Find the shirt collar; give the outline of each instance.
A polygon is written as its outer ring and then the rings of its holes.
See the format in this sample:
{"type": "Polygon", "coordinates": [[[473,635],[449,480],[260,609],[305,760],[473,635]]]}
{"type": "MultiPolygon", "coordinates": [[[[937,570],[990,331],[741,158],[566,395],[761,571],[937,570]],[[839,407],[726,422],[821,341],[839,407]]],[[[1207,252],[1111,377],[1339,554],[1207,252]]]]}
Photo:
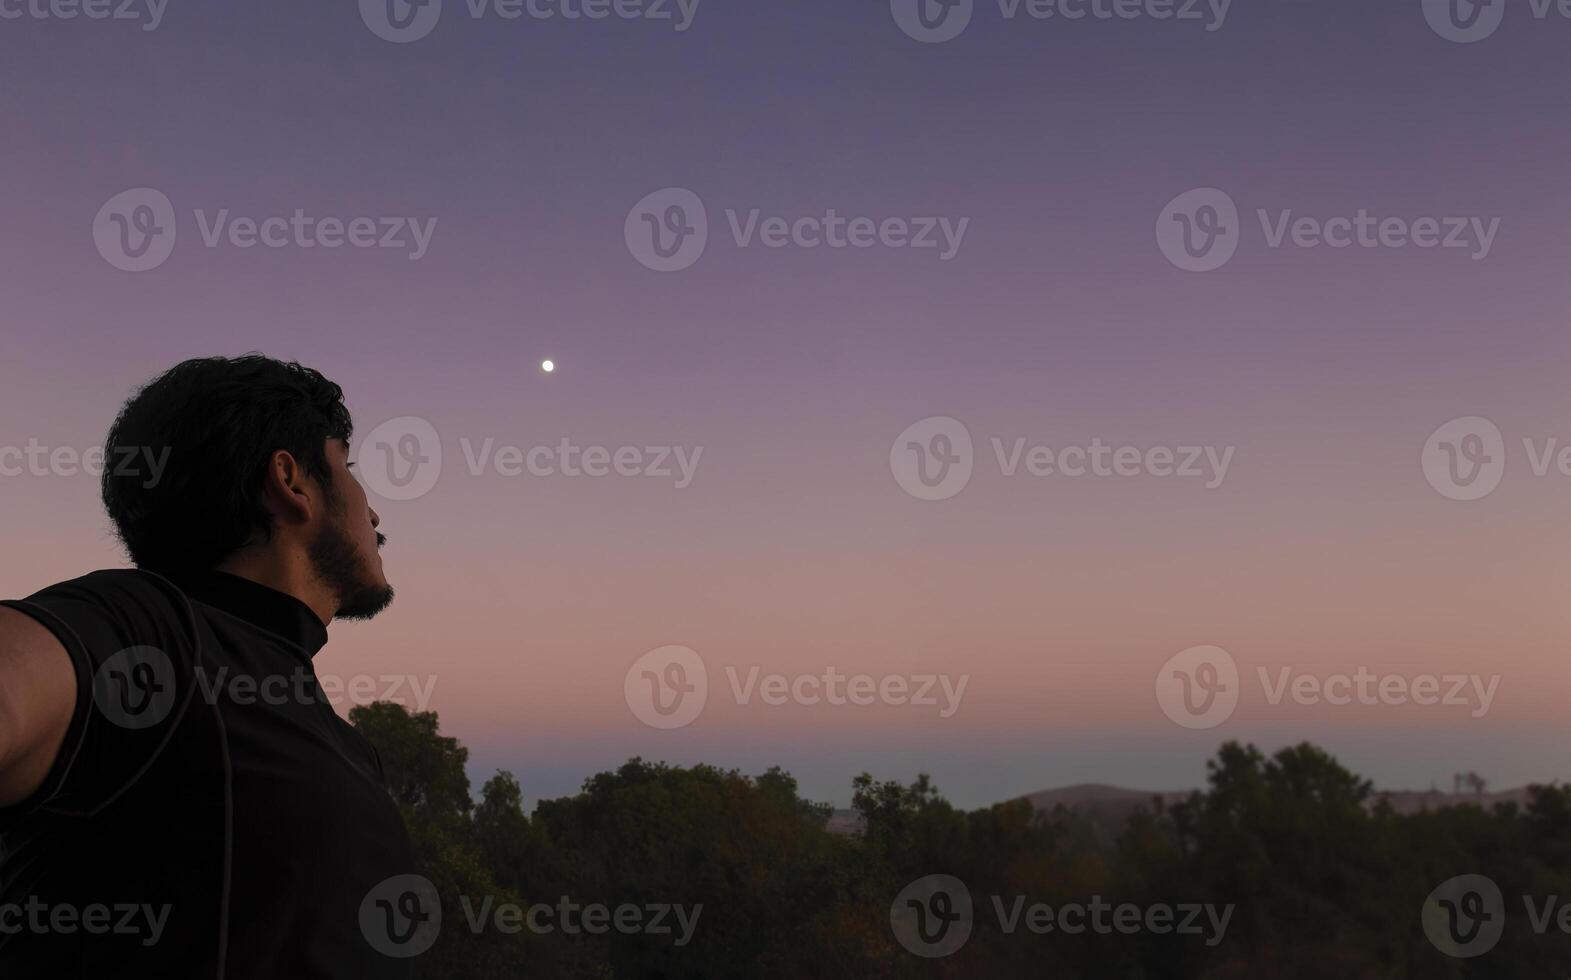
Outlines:
{"type": "Polygon", "coordinates": [[[301,646],[312,658],[325,646],[328,639],[327,629],[312,609],[294,596],[226,572],[211,570],[189,575],[178,584],[192,598],[223,610],[256,626],[301,646]]]}

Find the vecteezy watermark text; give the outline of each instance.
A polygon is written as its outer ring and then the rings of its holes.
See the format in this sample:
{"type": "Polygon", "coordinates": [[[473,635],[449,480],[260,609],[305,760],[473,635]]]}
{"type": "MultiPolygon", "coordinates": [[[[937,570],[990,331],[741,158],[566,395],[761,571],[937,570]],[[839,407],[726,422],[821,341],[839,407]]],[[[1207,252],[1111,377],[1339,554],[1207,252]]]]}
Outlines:
{"type": "Polygon", "coordinates": [[[117,479],[140,478],[145,489],[155,487],[160,481],[168,463],[171,447],[116,446],[112,452],[101,445],[82,449],[66,446],[49,447],[42,444],[36,438],[30,438],[26,446],[0,446],[0,477],[72,477],[83,474],[100,479],[107,471],[117,479]]]}
{"type": "MultiPolygon", "coordinates": [[[[995,0],[1002,20],[1012,22],[1023,17],[1034,21],[1070,25],[1085,21],[1103,22],[1147,20],[1202,25],[1207,32],[1219,31],[1225,24],[1233,0],[995,0]]],[[[940,43],[958,38],[971,23],[979,0],[890,0],[890,9],[896,23],[907,36],[924,43],[940,43]]]]}
{"type": "MultiPolygon", "coordinates": [[[[1408,675],[1377,671],[1363,664],[1348,672],[1309,672],[1290,665],[1274,668],[1256,667],[1256,676],[1266,703],[1274,708],[1285,703],[1306,707],[1432,707],[1465,709],[1471,718],[1481,718],[1489,711],[1498,692],[1502,676],[1457,673],[1408,675]]],[[[1206,645],[1189,648],[1170,658],[1158,671],[1155,680],[1156,699],[1165,716],[1182,727],[1197,730],[1218,727],[1232,716],[1240,699],[1242,678],[1236,661],[1224,648],[1206,645]]]]}
{"type": "Polygon", "coordinates": [[[427,710],[436,687],[437,675],[321,675],[302,665],[287,673],[254,674],[229,668],[187,667],[184,676],[170,655],[158,647],[141,645],[125,648],[104,661],[93,677],[93,700],[100,713],[113,724],[129,730],[142,730],[161,724],[175,708],[180,693],[188,688],[187,679],[194,681],[197,694],[205,704],[268,705],[319,704],[335,708],[346,701],[354,705],[388,702],[400,704],[418,713],[427,710]]]}
{"type": "MultiPolygon", "coordinates": [[[[1490,257],[1501,225],[1500,217],[1383,215],[1366,208],[1330,216],[1300,214],[1293,209],[1260,209],[1255,210],[1264,242],[1270,249],[1395,250],[1413,249],[1458,252],[1477,262],[1490,257]]],[[[1176,196],[1160,213],[1155,230],[1159,250],[1176,267],[1193,272],[1210,272],[1228,263],[1241,245],[1245,228],[1233,197],[1216,188],[1198,188],[1176,196]]]]}
{"type": "MultiPolygon", "coordinates": [[[[228,207],[213,210],[195,209],[192,215],[205,248],[333,250],[344,248],[402,252],[409,261],[420,261],[429,251],[438,221],[437,217],[383,216],[316,216],[299,207],[287,215],[235,215],[228,207]]],[[[142,273],[160,267],[172,254],[179,236],[178,215],[168,196],[152,188],[136,188],[119,193],[104,204],[93,221],[93,241],[101,256],[116,269],[142,273]]]]}
{"type": "MultiPolygon", "coordinates": [[[[864,250],[878,248],[936,253],[938,261],[952,261],[963,244],[971,219],[940,216],[847,216],[832,206],[820,214],[767,215],[760,209],[726,209],[725,214],[733,243],[739,250],[759,245],[769,250],[796,249],[864,250]]],[[[689,189],[672,187],[653,192],[635,204],[624,221],[624,242],[638,263],[656,272],[676,272],[693,266],[706,251],[710,237],[708,212],[702,200],[689,189]]]]}
{"type": "MultiPolygon", "coordinates": [[[[475,21],[489,18],[511,22],[523,20],[572,22],[605,20],[640,21],[671,26],[676,33],[686,32],[694,22],[701,0],[463,0],[468,16],[475,21]]],[[[445,0],[359,0],[363,23],[379,38],[393,43],[410,43],[428,36],[436,27],[442,15],[445,0]]]]}
{"type": "MultiPolygon", "coordinates": [[[[578,479],[630,478],[667,482],[680,491],[693,485],[705,450],[702,446],[646,444],[617,446],[583,445],[565,436],[553,443],[522,445],[500,443],[489,435],[478,441],[462,436],[458,442],[469,477],[492,475],[503,478],[578,479]]],[[[444,468],[443,442],[435,426],[423,418],[408,416],[390,419],[372,429],[358,446],[358,471],[371,490],[387,500],[402,501],[419,498],[435,488],[444,468]]]]}
{"type": "Polygon", "coordinates": [[[667,446],[580,446],[564,437],[554,445],[535,445],[526,448],[514,445],[496,446],[494,438],[488,437],[477,446],[467,438],[460,438],[460,444],[471,476],[480,476],[489,471],[503,477],[519,477],[525,475],[542,478],[555,476],[601,478],[610,476],[673,479],[675,489],[684,489],[692,484],[703,454],[703,447],[667,446]]]}
{"type": "Polygon", "coordinates": [[[599,935],[614,932],[624,935],[669,936],[674,947],[684,947],[691,942],[704,906],[660,903],[606,905],[601,903],[578,903],[562,895],[555,904],[535,903],[526,907],[512,902],[496,903],[494,896],[484,896],[478,900],[468,895],[459,897],[466,921],[473,934],[492,928],[499,933],[512,935],[527,932],[538,935],[555,933],[599,935]]]}
{"type": "Polygon", "coordinates": [[[75,905],[46,903],[36,896],[30,896],[26,901],[0,904],[0,936],[10,936],[22,933],[68,935],[84,934],[95,935],[141,936],[141,946],[150,947],[160,941],[173,906],[128,903],[75,905]]]}
{"type": "MultiPolygon", "coordinates": [[[[1095,436],[1088,443],[1053,446],[1030,442],[1024,436],[992,437],[989,442],[1001,477],[1024,476],[1034,478],[1093,479],[1149,477],[1199,481],[1206,489],[1218,489],[1225,481],[1237,447],[1194,444],[1137,446],[1110,444],[1095,436]]],[[[972,438],[966,426],[952,417],[934,416],[912,424],[896,438],[889,453],[890,469],[898,485],[917,500],[938,501],[956,496],[969,484],[975,465],[972,438]]]]}
{"type": "MultiPolygon", "coordinates": [[[[602,935],[612,933],[670,938],[672,946],[683,947],[691,943],[704,908],[702,904],[689,905],[657,902],[609,904],[597,902],[579,902],[564,894],[554,903],[537,902],[526,906],[489,895],[465,895],[459,895],[463,924],[475,935],[491,930],[504,935],[533,934],[602,935]]],[[[446,920],[439,892],[429,879],[413,873],[387,878],[370,889],[361,902],[359,918],[362,934],[372,947],[392,958],[412,958],[434,946],[446,920]]]]}
{"type": "MultiPolygon", "coordinates": [[[[844,674],[832,665],[820,672],[766,673],[757,665],[744,668],[728,664],[724,670],[729,690],[736,704],[748,707],[756,702],[766,707],[827,705],[838,708],[883,705],[929,710],[945,720],[957,714],[969,682],[969,675],[925,674],[844,674]]],[[[687,647],[672,645],[649,651],[632,664],[624,676],[624,697],[634,716],[650,727],[661,729],[683,728],[698,718],[707,703],[710,688],[708,668],[697,652],[687,647]]]]}
{"type": "Polygon", "coordinates": [[[0,0],[0,20],[12,21],[21,19],[70,21],[78,18],[95,21],[109,20],[140,23],[143,32],[155,31],[163,21],[169,0],[0,0]]]}
{"type": "MultiPolygon", "coordinates": [[[[1035,935],[1062,934],[1133,935],[1141,933],[1203,936],[1205,945],[1214,947],[1223,941],[1236,906],[1205,903],[1115,903],[1095,894],[1086,901],[1052,904],[1021,894],[992,894],[983,907],[992,910],[998,932],[1011,936],[1023,931],[1035,935]]],[[[968,941],[975,923],[976,905],[966,884],[952,875],[930,875],[912,882],[898,894],[890,907],[890,926],[899,943],[911,953],[928,959],[955,954],[968,941]]]]}

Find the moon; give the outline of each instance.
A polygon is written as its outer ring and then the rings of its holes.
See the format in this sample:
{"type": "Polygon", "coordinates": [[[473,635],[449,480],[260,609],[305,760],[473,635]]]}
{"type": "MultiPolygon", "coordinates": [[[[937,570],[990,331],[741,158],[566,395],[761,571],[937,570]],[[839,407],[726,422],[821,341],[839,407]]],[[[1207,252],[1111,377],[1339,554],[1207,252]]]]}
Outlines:
{"type": "Polygon", "coordinates": [[[556,366],[553,360],[547,359],[541,362],[541,370],[547,374],[554,372],[556,366]]]}

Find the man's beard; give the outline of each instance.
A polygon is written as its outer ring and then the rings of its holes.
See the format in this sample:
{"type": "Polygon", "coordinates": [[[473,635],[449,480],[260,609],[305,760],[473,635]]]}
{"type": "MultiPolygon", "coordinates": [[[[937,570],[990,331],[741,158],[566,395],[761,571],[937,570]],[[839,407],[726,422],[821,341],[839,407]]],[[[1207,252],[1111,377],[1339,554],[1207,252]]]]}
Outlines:
{"type": "MultiPolygon", "coordinates": [[[[339,606],[334,618],[350,620],[368,620],[384,610],[392,601],[394,594],[392,587],[373,582],[367,561],[359,554],[353,538],[338,520],[326,523],[309,548],[308,555],[316,576],[336,594],[339,606]]],[[[378,533],[378,546],[386,539],[378,533]]]]}

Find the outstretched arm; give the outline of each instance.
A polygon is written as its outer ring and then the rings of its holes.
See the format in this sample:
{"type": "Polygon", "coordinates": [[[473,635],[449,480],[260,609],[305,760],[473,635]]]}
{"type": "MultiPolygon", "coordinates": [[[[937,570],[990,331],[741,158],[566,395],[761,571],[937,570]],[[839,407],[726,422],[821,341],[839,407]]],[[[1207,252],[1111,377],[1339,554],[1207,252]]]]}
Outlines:
{"type": "Polygon", "coordinates": [[[77,699],[77,681],[73,664],[64,647],[49,630],[28,615],[0,605],[0,808],[24,802],[39,789],[56,759],[71,723],[77,699]]]}

